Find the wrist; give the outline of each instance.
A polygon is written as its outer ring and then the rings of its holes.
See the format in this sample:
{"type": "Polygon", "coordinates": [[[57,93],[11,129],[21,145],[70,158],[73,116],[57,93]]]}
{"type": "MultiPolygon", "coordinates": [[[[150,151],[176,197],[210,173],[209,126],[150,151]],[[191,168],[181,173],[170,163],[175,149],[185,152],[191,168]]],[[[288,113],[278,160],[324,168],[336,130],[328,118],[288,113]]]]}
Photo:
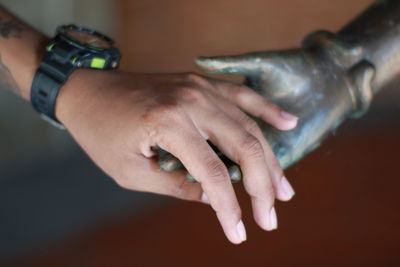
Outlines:
{"type": "Polygon", "coordinates": [[[82,111],[83,107],[89,104],[87,100],[90,88],[89,83],[92,79],[90,78],[92,70],[88,69],[76,69],[69,77],[65,84],[60,88],[55,105],[55,114],[57,118],[64,126],[68,125],[70,120],[75,116],[74,114],[76,110],[82,111]]]}
{"type": "MultiPolygon", "coordinates": [[[[59,104],[61,107],[56,107],[57,102],[70,102],[62,100],[58,101],[59,97],[63,98],[60,94],[61,89],[72,88],[79,87],[78,94],[85,93],[81,85],[77,86],[82,79],[77,79],[80,73],[90,73],[86,71],[76,71],[79,69],[86,68],[100,70],[114,69],[118,66],[120,55],[118,48],[115,47],[112,39],[96,31],[91,29],[70,24],[59,26],[55,36],[47,47],[41,60],[39,69],[35,73],[30,94],[33,107],[47,120],[55,126],[63,128],[57,114],[63,115],[63,105],[59,104]]],[[[79,97],[75,100],[79,101],[79,97]]]]}
{"type": "Polygon", "coordinates": [[[39,66],[40,62],[45,50],[45,48],[49,41],[47,37],[37,32],[32,31],[23,35],[29,45],[25,45],[22,41],[6,40],[10,43],[5,47],[1,47],[3,64],[7,67],[15,81],[16,84],[20,90],[20,94],[23,99],[29,101],[30,99],[30,90],[35,73],[39,66]]]}

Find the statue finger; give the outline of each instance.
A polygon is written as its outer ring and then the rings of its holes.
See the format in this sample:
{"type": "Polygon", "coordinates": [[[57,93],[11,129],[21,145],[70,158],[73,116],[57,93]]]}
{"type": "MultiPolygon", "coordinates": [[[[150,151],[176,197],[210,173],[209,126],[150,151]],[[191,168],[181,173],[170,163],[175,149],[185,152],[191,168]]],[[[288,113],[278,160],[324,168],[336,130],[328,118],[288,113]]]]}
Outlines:
{"type": "MultiPolygon", "coordinates": [[[[228,172],[232,183],[237,183],[241,181],[242,179],[242,173],[239,166],[237,165],[230,165],[232,166],[228,166],[228,172]]],[[[190,182],[194,183],[197,182],[190,173],[187,173],[186,175],[186,179],[190,182]]]]}
{"type": "Polygon", "coordinates": [[[246,76],[250,76],[255,74],[259,71],[260,67],[260,58],[262,55],[258,53],[252,53],[250,54],[246,54],[231,56],[202,57],[197,57],[195,60],[196,65],[203,71],[207,73],[214,74],[237,74],[246,76]]]}
{"type": "Polygon", "coordinates": [[[158,164],[161,169],[165,171],[170,172],[175,170],[180,169],[184,167],[180,160],[173,155],[169,153],[165,153],[164,155],[159,156],[158,164]]]}

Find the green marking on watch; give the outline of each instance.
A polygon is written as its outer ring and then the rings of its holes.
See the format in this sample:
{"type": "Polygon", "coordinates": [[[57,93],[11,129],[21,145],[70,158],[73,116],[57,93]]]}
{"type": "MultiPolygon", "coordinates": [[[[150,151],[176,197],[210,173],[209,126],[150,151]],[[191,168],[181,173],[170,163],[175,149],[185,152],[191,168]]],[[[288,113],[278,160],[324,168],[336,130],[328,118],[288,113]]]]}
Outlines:
{"type": "Polygon", "coordinates": [[[105,66],[106,60],[104,58],[94,57],[91,62],[90,65],[91,68],[103,69],[105,66]]]}
{"type": "Polygon", "coordinates": [[[47,51],[51,51],[52,49],[55,45],[55,43],[50,43],[52,44],[49,44],[46,48],[47,51]]]}
{"type": "Polygon", "coordinates": [[[78,57],[73,57],[75,58],[72,58],[71,62],[74,66],[75,64],[78,59],[78,57]]]}

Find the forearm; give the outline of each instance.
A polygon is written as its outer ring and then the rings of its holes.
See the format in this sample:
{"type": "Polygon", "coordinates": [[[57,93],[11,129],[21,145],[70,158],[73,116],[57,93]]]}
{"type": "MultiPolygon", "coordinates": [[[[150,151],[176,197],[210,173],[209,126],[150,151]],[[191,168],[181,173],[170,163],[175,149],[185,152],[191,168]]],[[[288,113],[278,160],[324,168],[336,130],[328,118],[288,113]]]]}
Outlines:
{"type": "Polygon", "coordinates": [[[23,22],[10,13],[5,9],[0,6],[0,90],[5,89],[10,90],[17,94],[26,100],[30,100],[30,88],[35,72],[39,65],[40,59],[44,51],[44,47],[48,42],[48,38],[44,35],[23,22]]]}

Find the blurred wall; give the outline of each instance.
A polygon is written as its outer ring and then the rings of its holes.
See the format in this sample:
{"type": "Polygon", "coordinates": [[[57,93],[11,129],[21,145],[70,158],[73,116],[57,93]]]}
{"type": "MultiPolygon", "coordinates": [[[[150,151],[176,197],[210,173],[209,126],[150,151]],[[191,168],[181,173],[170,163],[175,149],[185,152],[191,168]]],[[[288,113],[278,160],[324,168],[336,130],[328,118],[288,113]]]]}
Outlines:
{"type": "Polygon", "coordinates": [[[36,0],[32,1],[26,0],[1,0],[0,3],[14,13],[27,22],[50,36],[54,33],[56,26],[67,23],[75,23],[80,25],[84,25],[88,27],[93,27],[108,34],[112,34],[115,29],[115,3],[111,0],[36,0]]]}
{"type": "Polygon", "coordinates": [[[339,29],[373,1],[369,0],[293,0],[289,1],[267,0],[170,0],[166,1],[148,0],[119,0],[119,25],[121,33],[120,44],[124,53],[123,66],[131,70],[140,71],[180,71],[195,70],[193,63],[193,57],[201,55],[220,55],[272,49],[280,49],[298,46],[306,34],[318,29],[324,29],[335,31],[339,29]]]}
{"type": "MultiPolygon", "coordinates": [[[[375,0],[293,0],[289,1],[267,0],[201,0],[170,0],[166,1],[148,0],[118,0],[118,17],[120,33],[119,44],[123,52],[122,67],[131,71],[174,72],[197,71],[192,60],[197,56],[224,55],[266,50],[298,47],[305,36],[312,31],[323,29],[335,32],[340,29],[375,0]]],[[[381,104],[390,105],[397,104],[396,99],[400,99],[400,91],[396,87],[385,89],[384,96],[377,101],[381,104]]],[[[221,77],[241,81],[240,77],[221,77]]]]}

